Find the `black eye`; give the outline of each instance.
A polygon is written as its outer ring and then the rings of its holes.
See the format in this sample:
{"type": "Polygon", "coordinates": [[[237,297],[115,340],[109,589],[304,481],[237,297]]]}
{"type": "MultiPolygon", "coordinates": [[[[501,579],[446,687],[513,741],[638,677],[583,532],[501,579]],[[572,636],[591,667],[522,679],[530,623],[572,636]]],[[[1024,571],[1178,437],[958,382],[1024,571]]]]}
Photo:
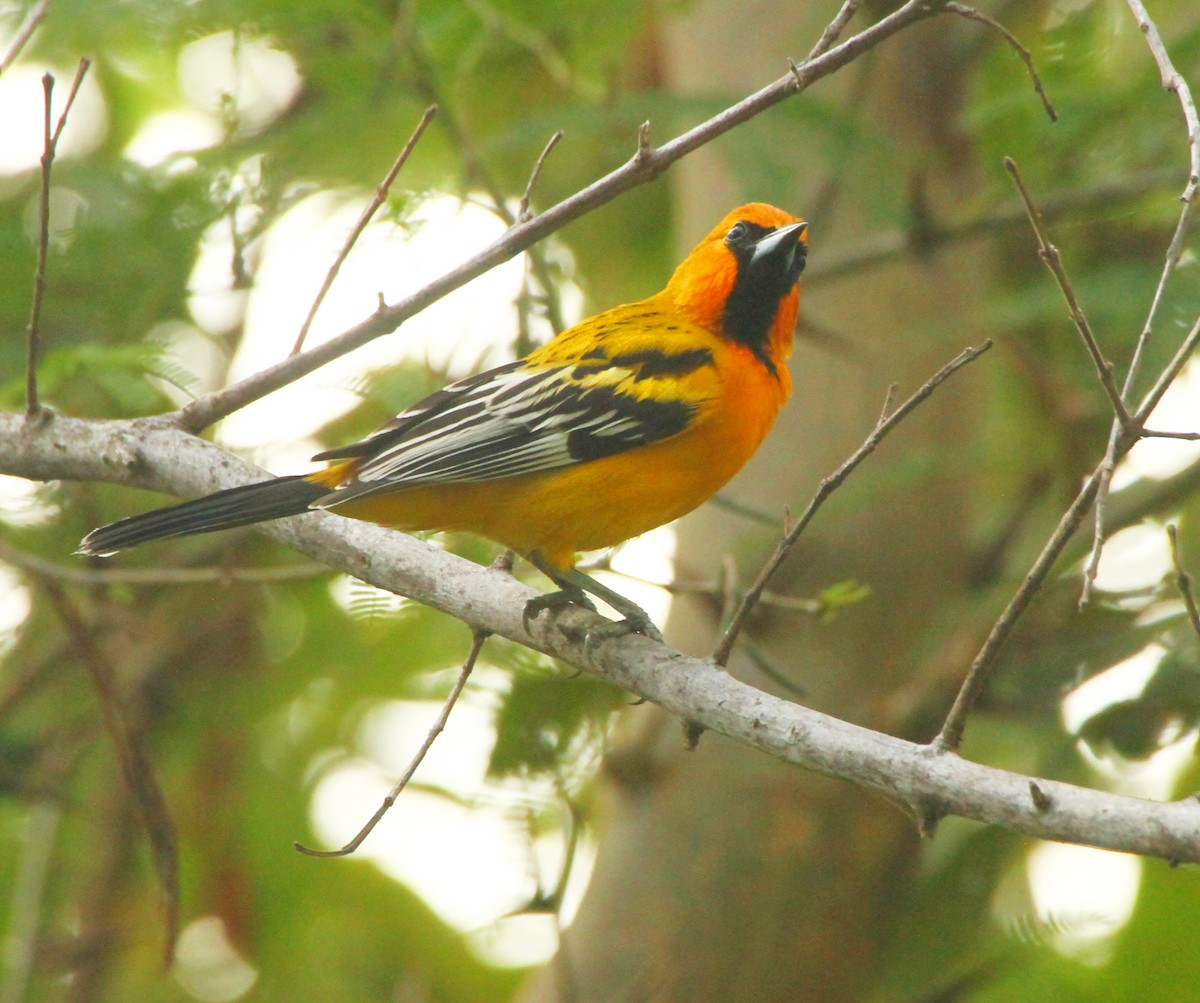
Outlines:
{"type": "Polygon", "coordinates": [[[738,221],[728,232],[725,239],[727,244],[734,245],[744,240],[747,235],[749,229],[747,225],[744,221],[738,221]]]}

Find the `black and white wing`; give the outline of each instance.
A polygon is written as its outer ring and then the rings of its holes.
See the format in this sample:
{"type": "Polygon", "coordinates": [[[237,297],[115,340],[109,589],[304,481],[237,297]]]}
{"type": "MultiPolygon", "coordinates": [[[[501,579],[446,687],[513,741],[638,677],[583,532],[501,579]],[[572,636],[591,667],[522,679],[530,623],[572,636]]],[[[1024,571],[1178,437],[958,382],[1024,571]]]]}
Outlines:
{"type": "Polygon", "coordinates": [[[697,402],[630,392],[642,374],[635,368],[614,367],[609,359],[602,365],[532,366],[519,361],[449,385],[398,415],[373,435],[357,443],[318,454],[320,460],[362,459],[352,479],[329,496],[329,504],[339,504],[355,497],[405,487],[479,481],[543,471],[608,456],[674,435],[686,428],[697,402]]]}

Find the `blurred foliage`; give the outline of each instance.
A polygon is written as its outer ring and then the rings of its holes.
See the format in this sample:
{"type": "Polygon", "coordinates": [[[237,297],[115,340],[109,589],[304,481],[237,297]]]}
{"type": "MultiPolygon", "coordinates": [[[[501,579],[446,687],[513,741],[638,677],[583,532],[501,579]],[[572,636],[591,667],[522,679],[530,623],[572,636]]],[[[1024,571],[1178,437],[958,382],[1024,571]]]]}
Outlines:
{"type": "MultiPolygon", "coordinates": [[[[385,5],[357,0],[227,0],[215,2],[57,0],[23,59],[67,68],[86,53],[107,114],[96,149],[55,164],[55,192],[81,207],[52,253],[40,383],[48,404],[67,413],[116,419],[169,409],[163,382],[202,392],[215,377],[190,373],[164,330],[191,320],[189,285],[203,236],[220,226],[240,232],[245,272],[229,285],[252,285],[257,239],[303,194],[316,188],[367,191],[377,183],[428,103],[437,100],[471,143],[466,151],[436,122],[402,173],[388,208],[400,220],[428,194],[446,192],[482,199],[479,170],[514,204],[548,135],[565,129],[535,191],[535,206],[549,205],[627,159],[646,117],[660,140],[722,108],[743,94],[678,95],[659,86],[655,33],[683,3],[510,0],[385,5]],[[180,81],[179,58],[195,42],[225,32],[289,55],[303,84],[269,121],[242,119],[233,100],[206,109],[223,130],[220,142],[147,168],[124,155],[152,115],[195,104],[180,81]]],[[[244,580],[181,584],[72,585],[71,597],[118,673],[130,729],[144,741],[173,814],[180,851],[184,925],[212,915],[257,976],[248,1000],[501,1000],[511,998],[524,972],[492,961],[415,893],[367,860],[317,861],[292,853],[292,841],[312,842],[311,794],[334,765],[369,755],[360,730],[369,713],[390,701],[441,698],[471,641],[465,627],[427,609],[359,591],[344,603],[325,574],[280,584],[244,580]]],[[[187,990],[159,965],[162,931],[146,839],[111,753],[85,671],[32,573],[23,576],[32,611],[0,648],[0,893],[12,943],[37,945],[24,1000],[216,1000],[231,955],[210,949],[203,988],[187,990]]],[[[1096,2],[1002,5],[1005,21],[1029,42],[1061,121],[1048,124],[1013,53],[1000,44],[978,45],[961,123],[984,179],[964,200],[980,213],[1012,199],[998,159],[1013,155],[1038,200],[1122,181],[1129,194],[1100,209],[1066,210],[1050,227],[1094,327],[1122,362],[1141,328],[1178,208],[1148,172],[1184,162],[1180,119],[1122,7],[1096,2]]],[[[1078,961],[1055,947],[1071,917],[1037,921],[1028,900],[1008,919],[996,911],[1000,886],[1020,882],[1027,846],[1009,834],[950,821],[902,892],[876,981],[879,1001],[1200,1000],[1194,969],[1196,874],[1147,863],[1132,919],[1109,942],[1106,964],[1078,961]]],[[[1014,769],[1100,785],[1099,761],[1122,771],[1200,725],[1199,641],[1183,618],[1170,580],[1150,592],[1110,596],[1074,617],[1077,580],[1056,581],[1013,643],[971,736],[971,756],[1014,769]],[[1141,693],[1099,710],[1072,736],[1059,721],[1064,693],[1157,643],[1165,652],[1141,693]]],[[[971,531],[980,555],[978,580],[948,605],[938,639],[992,611],[1019,578],[1108,432],[1107,406],[1024,227],[993,234],[999,281],[980,293],[1006,354],[992,365],[969,474],[978,484],[971,531]]],[[[575,819],[604,832],[590,805],[602,753],[625,694],[493,639],[476,687],[497,731],[476,789],[444,791],[468,805],[522,791],[506,821],[527,839],[573,840],[575,819]]],[[[756,197],[787,189],[802,149],[804,171],[835,176],[853,163],[864,216],[886,230],[914,224],[909,190],[895,179],[899,143],[816,91],[743,127],[712,148],[756,197]]],[[[662,182],[632,192],[563,232],[590,304],[642,296],[662,284],[675,250],[668,191],[662,182]]],[[[38,176],[32,167],[0,183],[0,406],[20,408],[38,176]]],[[[60,562],[87,529],[130,512],[130,492],[107,485],[46,487],[36,496],[44,519],[4,521],[6,544],[60,562]]],[[[250,533],[165,543],[121,558],[122,568],[292,567],[298,561],[250,533]]],[[[378,372],[357,388],[362,404],[320,431],[323,445],[360,435],[443,382],[443,373],[409,363],[378,372]]],[[[1146,371],[1162,363],[1196,313],[1200,282],[1193,249],[1168,292],[1146,371]]],[[[1200,570],[1197,495],[1141,486],[1139,519],[1178,519],[1188,565],[1200,570]]],[[[856,480],[838,504],[869,505],[901,479],[920,479],[936,457],[909,455],[874,481],[856,480]]],[[[1195,83],[1200,62],[1200,25],[1179,11],[1168,35],[1177,64],[1195,83]]],[[[872,583],[845,583],[820,597],[839,624],[869,612],[872,583]]],[[[232,357],[241,329],[202,332],[221,360],[232,357]]],[[[490,545],[454,537],[445,544],[480,561],[495,555],[490,545]]],[[[913,715],[931,721],[942,705],[937,691],[913,715]]],[[[1180,792],[1200,786],[1195,764],[1179,779],[1180,792]]],[[[0,24],[14,26],[24,11],[8,4],[0,24]]],[[[531,877],[522,893],[534,902],[544,891],[531,877]]],[[[766,79],[756,66],[746,90],[766,79]]],[[[784,66],[784,43],[768,65],[784,66]]]]}

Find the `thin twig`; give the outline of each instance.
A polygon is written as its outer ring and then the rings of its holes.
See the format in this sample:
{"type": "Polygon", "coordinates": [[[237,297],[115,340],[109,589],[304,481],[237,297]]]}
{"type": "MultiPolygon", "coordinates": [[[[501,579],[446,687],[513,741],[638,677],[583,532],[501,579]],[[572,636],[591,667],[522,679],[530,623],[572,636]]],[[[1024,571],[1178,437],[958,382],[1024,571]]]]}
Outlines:
{"type": "Polygon", "coordinates": [[[53,143],[56,147],[65,125],[69,113],[75,101],[84,78],[91,64],[89,59],[81,58],[78,64],[67,99],[57,122],[52,139],[53,143]]]}
{"type": "Polygon", "coordinates": [[[1016,53],[1025,66],[1033,87],[1039,98],[1051,122],[1057,122],[1058,116],[1045,91],[1041,80],[1034,66],[1030,52],[1007,28],[989,16],[972,7],[955,2],[946,3],[946,10],[982,24],[998,33],[1016,53]]]}
{"type": "Polygon", "coordinates": [[[1153,323],[1169,280],[1182,255],[1187,232],[1194,212],[1197,189],[1200,184],[1200,118],[1188,84],[1174,66],[1155,24],[1139,0],[1126,0],[1143,34],[1160,73],[1163,87],[1178,98],[1185,119],[1189,166],[1187,180],[1180,198],[1182,205],[1180,216],[1166,254],[1163,268],[1126,377],[1125,396],[1130,395],[1152,332],[1153,323]]]}
{"type": "Polygon", "coordinates": [[[50,6],[50,0],[39,0],[29,10],[21,24],[18,28],[13,40],[5,54],[0,60],[0,74],[4,73],[15,61],[29,41],[37,27],[47,14],[50,6]]]}
{"type": "Polygon", "coordinates": [[[225,388],[192,401],[171,418],[182,428],[195,432],[345,354],[393,331],[398,325],[456,289],[630,189],[652,181],[683,157],[826,77],[910,25],[940,14],[942,0],[909,0],[899,8],[812,61],[799,66],[797,75],[790,72],[642,157],[631,157],[626,163],[523,224],[518,223],[485,248],[450,271],[393,304],[382,307],[360,323],[324,343],[289,358],[225,388]]]}
{"type": "Polygon", "coordinates": [[[326,851],[312,849],[298,842],[294,843],[294,848],[304,854],[316,857],[339,857],[351,854],[358,848],[392,806],[408,784],[437,737],[443,730],[450,714],[462,691],[475,665],[481,650],[491,632],[477,628],[473,633],[473,643],[454,685],[434,723],[427,734],[425,739],[402,776],[391,790],[375,813],[351,840],[339,849],[326,851]]]}
{"type": "Polygon", "coordinates": [[[938,751],[956,752],[961,742],[967,716],[981,695],[1001,649],[1022,614],[1039,590],[1066,544],[1079,527],[1096,497],[1101,477],[1101,467],[1097,467],[1087,479],[1066,511],[1019,587],[993,626],[974,660],[939,733],[931,745],[938,751]]]}
{"type": "Polygon", "coordinates": [[[1152,438],[1169,439],[1187,441],[1200,441],[1200,432],[1191,432],[1160,430],[1143,429],[1140,433],[1140,438],[1152,438]]]}
{"type": "Polygon", "coordinates": [[[44,94],[44,142],[41,163],[41,181],[39,205],[39,232],[32,300],[27,330],[26,371],[26,421],[34,421],[41,413],[37,381],[41,309],[47,285],[47,266],[49,245],[50,180],[54,149],[51,127],[51,101],[55,79],[51,73],[45,73],[42,78],[44,94]]]}
{"type": "MultiPolygon", "coordinates": [[[[1095,514],[1091,548],[1084,565],[1083,583],[1079,603],[1081,608],[1089,602],[1098,575],[1103,546],[1108,530],[1107,503],[1110,485],[1118,461],[1132,446],[1135,440],[1125,435],[1120,425],[1115,421],[1109,434],[1104,458],[1098,470],[1100,478],[1097,489],[1095,514]]],[[[1138,437],[1167,437],[1192,438],[1196,433],[1177,433],[1173,434],[1148,432],[1142,427],[1192,355],[1200,338],[1200,318],[1198,318],[1171,360],[1137,409],[1133,417],[1139,430],[1138,437]]]]}
{"type": "Polygon", "coordinates": [[[827,26],[820,37],[807,56],[805,61],[809,62],[826,52],[837,40],[846,26],[862,4],[863,0],[846,0],[833,19],[827,26]]]}
{"type": "MultiPolygon", "coordinates": [[[[1197,187],[1200,182],[1200,120],[1188,84],[1175,68],[1154,23],[1139,0],[1126,0],[1144,36],[1159,70],[1163,86],[1179,98],[1185,120],[1189,163],[1188,179],[1181,197],[1182,208],[1146,318],[1127,371],[1121,395],[1125,400],[1132,395],[1152,333],[1154,321],[1168,282],[1182,254],[1184,242],[1194,212],[1197,187]]],[[[1092,550],[1085,565],[1079,605],[1084,606],[1089,600],[1098,573],[1106,531],[1105,520],[1109,488],[1118,458],[1129,445],[1122,440],[1132,432],[1128,425],[1115,421],[1109,435],[1097,496],[1092,550]]],[[[1155,388],[1161,397],[1169,383],[1160,377],[1155,388]]]]}
{"type": "Polygon", "coordinates": [[[1169,542],[1173,565],[1176,573],[1176,585],[1185,605],[1191,625],[1195,633],[1200,637],[1200,611],[1192,587],[1192,577],[1184,567],[1179,545],[1177,528],[1175,524],[1168,524],[1166,530],[1169,542]]]}
{"type": "Polygon", "coordinates": [[[113,744],[122,775],[137,807],[140,819],[150,841],[155,871],[159,886],[165,925],[164,963],[169,964],[173,957],[179,926],[178,852],[174,824],[148,754],[143,735],[128,721],[117,682],[117,672],[96,643],[92,632],[61,588],[51,580],[43,580],[42,585],[65,628],[78,658],[90,675],[97,697],[105,727],[113,744]]]}
{"type": "Polygon", "coordinates": [[[1097,469],[1098,477],[1093,518],[1092,541],[1088,556],[1084,564],[1081,589],[1077,607],[1082,611],[1090,602],[1099,573],[1107,531],[1107,504],[1111,489],[1111,485],[1119,457],[1128,451],[1128,445],[1122,450],[1122,439],[1118,431],[1118,424],[1114,421],[1107,443],[1104,457],[1097,469]]]}
{"type": "Polygon", "coordinates": [[[42,308],[47,287],[49,243],[51,175],[58,142],[83,79],[90,65],[89,60],[81,59],[64,107],[56,126],[51,130],[52,97],[55,79],[51,73],[44,74],[42,78],[44,96],[43,147],[39,204],[39,223],[37,255],[26,345],[26,422],[33,422],[44,413],[38,398],[37,369],[40,350],[40,328],[42,308]]]}
{"type": "Polygon", "coordinates": [[[1031,226],[1038,243],[1038,254],[1054,277],[1066,303],[1071,318],[1077,329],[1094,364],[1102,386],[1122,427],[1128,430],[1133,428],[1133,420],[1113,378],[1112,365],[1103,355],[1064,268],[1057,247],[1050,242],[1042,221],[1041,215],[1027,190],[1015,161],[1009,157],[1004,157],[1004,165],[1011,176],[1024,206],[1031,226]]]}
{"type": "Polygon", "coordinates": [[[1146,421],[1189,360],[1200,341],[1200,316],[1198,316],[1192,327],[1174,356],[1154,385],[1139,405],[1134,416],[1136,421],[1140,424],[1146,421]]]}
{"type": "Polygon", "coordinates": [[[880,413],[876,423],[876,430],[886,421],[894,406],[895,399],[899,391],[899,383],[893,382],[888,386],[880,413]]]}
{"type": "Polygon", "coordinates": [[[563,137],[563,132],[560,128],[551,136],[535,163],[518,206],[516,221],[520,223],[527,223],[531,217],[529,208],[533,190],[550,153],[563,137]]]}
{"type": "Polygon", "coordinates": [[[373,197],[361,214],[327,273],[301,328],[291,351],[292,356],[300,352],[316,314],[350,252],[374,215],[387,198],[392,184],[431,121],[437,113],[437,105],[429,105],[417,125],[381,183],[377,187],[373,197]]]}
{"type": "MultiPolygon", "coordinates": [[[[410,20],[405,29],[408,51],[414,71],[414,82],[418,91],[428,100],[444,109],[439,123],[461,158],[465,168],[468,182],[476,184],[483,188],[494,211],[510,229],[520,223],[520,215],[511,212],[504,192],[488,170],[474,146],[466,129],[453,113],[448,102],[443,102],[435,71],[422,44],[415,26],[410,20]]],[[[556,333],[565,326],[551,270],[541,249],[530,248],[528,253],[529,265],[542,291],[542,302],[546,318],[556,333]]],[[[406,10],[410,17],[414,5],[409,5],[406,10]]]]}
{"type": "Polygon", "coordinates": [[[864,442],[835,472],[823,479],[808,506],[784,535],[739,604],[712,655],[713,662],[724,667],[727,663],[734,644],[748,617],[758,602],[768,583],[790,552],[806,527],[832,492],[838,488],[861,462],[874,451],[885,436],[926,399],[947,379],[964,366],[973,361],[991,348],[992,342],[988,339],[979,348],[968,347],[936,373],[884,420],[880,420],[864,442]]]}

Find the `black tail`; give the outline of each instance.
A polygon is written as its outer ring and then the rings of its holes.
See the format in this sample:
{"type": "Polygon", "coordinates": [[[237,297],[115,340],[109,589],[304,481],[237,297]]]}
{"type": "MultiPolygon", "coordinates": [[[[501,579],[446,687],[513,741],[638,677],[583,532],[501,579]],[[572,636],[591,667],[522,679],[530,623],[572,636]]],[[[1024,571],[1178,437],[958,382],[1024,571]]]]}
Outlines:
{"type": "Polygon", "coordinates": [[[307,481],[303,475],[294,475],[220,491],[207,496],[118,521],[94,530],[81,541],[78,554],[105,556],[156,539],[224,530],[297,514],[306,511],[312,502],[328,493],[329,488],[307,481]]]}

